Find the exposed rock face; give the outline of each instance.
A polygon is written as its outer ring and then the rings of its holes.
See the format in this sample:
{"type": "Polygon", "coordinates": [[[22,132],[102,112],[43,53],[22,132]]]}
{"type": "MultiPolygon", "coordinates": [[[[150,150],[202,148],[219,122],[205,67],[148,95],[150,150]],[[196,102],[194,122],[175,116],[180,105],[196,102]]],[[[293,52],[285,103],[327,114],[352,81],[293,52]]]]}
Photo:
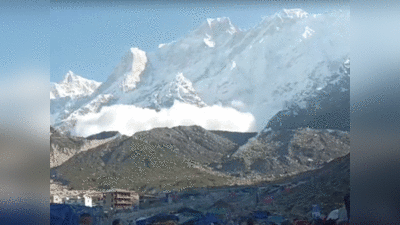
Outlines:
{"type": "Polygon", "coordinates": [[[72,157],[82,151],[85,151],[89,149],[94,148],[101,145],[113,140],[117,136],[113,136],[105,139],[93,140],[89,140],[84,138],[78,137],[74,137],[60,132],[52,127],[50,127],[50,168],[58,166],[65,162],[72,157]]]}
{"type": "Polygon", "coordinates": [[[264,175],[274,177],[278,177],[297,173],[317,168],[326,162],[345,155],[350,152],[350,144],[349,133],[344,131],[334,130],[298,129],[293,130],[287,129],[276,130],[270,130],[262,132],[254,138],[250,139],[248,143],[242,146],[232,155],[232,159],[225,161],[223,168],[227,168],[228,165],[236,161],[243,159],[241,166],[245,165],[245,172],[264,175]]]}

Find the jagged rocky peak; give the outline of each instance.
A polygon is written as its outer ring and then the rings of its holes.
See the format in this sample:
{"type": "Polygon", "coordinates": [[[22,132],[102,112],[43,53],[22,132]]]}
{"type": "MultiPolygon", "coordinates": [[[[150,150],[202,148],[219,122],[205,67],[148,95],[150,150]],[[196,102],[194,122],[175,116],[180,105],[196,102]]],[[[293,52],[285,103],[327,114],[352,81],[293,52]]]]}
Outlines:
{"type": "Polygon", "coordinates": [[[72,98],[72,99],[91,95],[102,83],[96,81],[87,79],[82,77],[75,74],[71,71],[70,71],[64,76],[63,80],[57,83],[51,83],[50,99],[54,99],[68,97],[72,98]]]}

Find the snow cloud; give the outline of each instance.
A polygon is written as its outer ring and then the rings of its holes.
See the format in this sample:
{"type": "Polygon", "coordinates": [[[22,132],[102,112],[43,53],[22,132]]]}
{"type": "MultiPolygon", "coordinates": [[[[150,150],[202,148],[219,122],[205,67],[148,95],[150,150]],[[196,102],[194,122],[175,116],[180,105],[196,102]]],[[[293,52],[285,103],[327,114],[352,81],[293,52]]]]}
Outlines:
{"type": "Polygon", "coordinates": [[[118,131],[123,134],[130,136],[139,131],[149,130],[158,127],[173,127],[181,125],[187,126],[194,125],[198,125],[206,129],[213,130],[219,130],[243,132],[255,131],[255,117],[250,113],[246,113],[240,112],[235,109],[214,105],[200,108],[192,105],[176,101],[170,109],[163,109],[158,112],[154,110],[142,108],[130,105],[116,105],[107,107],[103,107],[99,113],[91,114],[80,117],[75,127],[74,134],[80,136],[87,136],[105,131],[118,131]]]}

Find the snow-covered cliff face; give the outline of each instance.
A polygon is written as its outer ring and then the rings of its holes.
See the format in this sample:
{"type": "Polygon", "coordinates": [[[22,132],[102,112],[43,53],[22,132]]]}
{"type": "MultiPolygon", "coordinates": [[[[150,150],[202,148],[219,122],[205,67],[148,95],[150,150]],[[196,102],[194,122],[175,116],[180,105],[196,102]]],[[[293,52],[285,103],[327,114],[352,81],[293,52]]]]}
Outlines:
{"type": "MultiPolygon", "coordinates": [[[[55,119],[56,126],[64,130],[71,130],[79,119],[76,115],[82,116],[100,111],[103,106],[111,106],[117,104],[126,104],[155,109],[169,108],[174,100],[202,107],[216,105],[234,108],[239,111],[252,113],[256,120],[256,131],[262,130],[273,116],[286,107],[284,103],[290,102],[300,107],[306,107],[310,98],[316,96],[321,90],[328,91],[328,87],[339,83],[343,79],[347,79],[343,71],[343,65],[349,66],[349,31],[350,11],[340,11],[319,15],[312,15],[300,9],[283,10],[263,20],[255,28],[243,31],[235,27],[228,18],[208,19],[196,30],[179,40],[166,44],[161,44],[156,52],[146,53],[136,48],[131,49],[106,81],[91,95],[80,101],[76,101],[68,112],[60,112],[55,119]]],[[[334,87],[341,89],[340,84],[334,87]]]]}

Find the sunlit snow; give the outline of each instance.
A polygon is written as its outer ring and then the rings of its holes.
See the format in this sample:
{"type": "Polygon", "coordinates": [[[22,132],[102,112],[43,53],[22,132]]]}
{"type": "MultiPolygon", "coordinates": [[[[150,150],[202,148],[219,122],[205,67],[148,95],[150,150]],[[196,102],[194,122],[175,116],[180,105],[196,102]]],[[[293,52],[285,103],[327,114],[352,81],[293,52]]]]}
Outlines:
{"type": "Polygon", "coordinates": [[[304,33],[301,35],[305,38],[307,38],[311,36],[315,31],[310,28],[307,26],[306,27],[304,33]]]}
{"type": "Polygon", "coordinates": [[[207,33],[207,38],[204,38],[204,42],[207,46],[212,47],[214,47],[215,46],[215,42],[211,41],[211,35],[210,37],[207,33]]]}
{"type": "Polygon", "coordinates": [[[234,60],[232,63],[231,70],[233,70],[236,66],[236,62],[234,60]]]}
{"type": "Polygon", "coordinates": [[[137,48],[131,48],[132,57],[132,61],[131,70],[126,73],[124,77],[124,79],[121,85],[122,88],[124,92],[127,92],[132,90],[136,87],[136,83],[140,81],[140,76],[143,71],[144,71],[147,61],[146,53],[143,51],[137,48]]]}
{"type": "Polygon", "coordinates": [[[92,94],[101,84],[101,82],[97,82],[92,80],[89,80],[75,74],[71,71],[69,71],[64,77],[64,78],[61,82],[57,83],[52,83],[52,88],[50,94],[50,99],[55,99],[60,98],[69,97],[73,99],[79,97],[87,96],[92,94]]]}
{"type": "Polygon", "coordinates": [[[296,17],[295,16],[299,18],[306,18],[308,17],[308,13],[304,11],[301,9],[284,9],[283,11],[286,13],[287,17],[292,18],[296,17]]]}

